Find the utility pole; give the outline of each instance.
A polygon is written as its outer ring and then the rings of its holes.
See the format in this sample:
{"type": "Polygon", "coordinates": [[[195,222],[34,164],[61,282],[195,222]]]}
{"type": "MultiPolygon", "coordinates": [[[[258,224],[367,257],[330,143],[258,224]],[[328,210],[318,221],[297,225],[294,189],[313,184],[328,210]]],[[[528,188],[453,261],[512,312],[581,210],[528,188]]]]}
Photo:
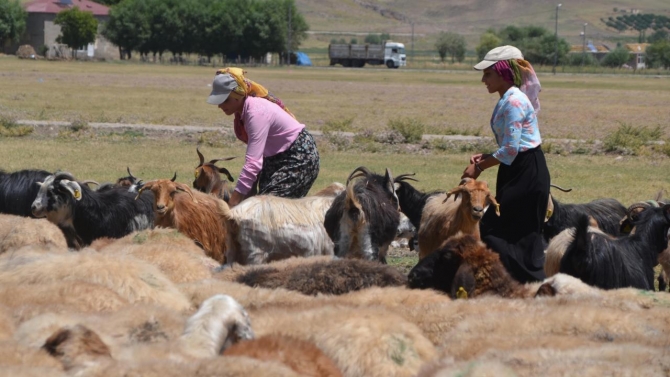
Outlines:
{"type": "Polygon", "coordinates": [[[558,28],[558,11],[562,4],[558,3],[556,7],[555,28],[555,52],[553,68],[552,67],[552,72],[555,76],[556,72],[556,69],[558,53],[558,36],[557,32],[558,28]]]}
{"type": "Polygon", "coordinates": [[[586,26],[589,24],[585,23],[584,22],[583,29],[583,51],[582,62],[582,66],[586,65],[585,64],[586,48],[586,26]]]}
{"type": "Polygon", "coordinates": [[[411,58],[413,64],[414,62],[414,21],[412,21],[411,24],[411,58]]]}
{"type": "Polygon", "coordinates": [[[287,52],[288,50],[287,59],[287,65],[290,66],[291,62],[290,63],[291,53],[291,44],[292,32],[291,19],[292,13],[291,15],[292,9],[291,2],[288,2],[289,6],[288,7],[288,27],[287,48],[287,52]]]}

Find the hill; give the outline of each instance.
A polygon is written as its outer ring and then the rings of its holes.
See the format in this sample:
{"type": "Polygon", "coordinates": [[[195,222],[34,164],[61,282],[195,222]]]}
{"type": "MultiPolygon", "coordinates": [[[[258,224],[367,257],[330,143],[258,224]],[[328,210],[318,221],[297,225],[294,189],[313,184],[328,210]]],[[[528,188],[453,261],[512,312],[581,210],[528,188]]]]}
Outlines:
{"type": "Polygon", "coordinates": [[[455,32],[464,35],[471,51],[478,42],[480,35],[489,28],[497,29],[509,25],[538,25],[554,31],[557,5],[561,1],[558,19],[558,34],[570,43],[577,44],[582,42],[583,23],[587,23],[587,38],[597,43],[615,43],[621,41],[637,42],[637,32],[620,33],[607,27],[600,19],[634,12],[670,15],[668,0],[639,0],[635,1],[599,0],[558,0],[554,1],[540,0],[342,0],[295,0],[310,26],[310,38],[303,44],[307,48],[324,48],[333,37],[349,39],[353,37],[361,39],[370,32],[388,32],[396,40],[407,43],[411,42],[412,22],[414,23],[414,39],[417,49],[431,49],[437,34],[441,31],[455,32]]]}

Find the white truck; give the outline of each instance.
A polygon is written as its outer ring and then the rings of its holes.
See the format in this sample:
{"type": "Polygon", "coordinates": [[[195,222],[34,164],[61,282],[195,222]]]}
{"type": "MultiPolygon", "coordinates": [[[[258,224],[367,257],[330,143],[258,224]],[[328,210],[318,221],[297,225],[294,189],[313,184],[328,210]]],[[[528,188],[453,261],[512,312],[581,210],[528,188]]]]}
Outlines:
{"type": "Polygon", "coordinates": [[[385,65],[389,68],[397,68],[401,66],[406,66],[406,57],[404,44],[387,40],[384,44],[329,44],[329,57],[331,66],[339,64],[345,67],[363,67],[366,63],[372,65],[385,65]]]}

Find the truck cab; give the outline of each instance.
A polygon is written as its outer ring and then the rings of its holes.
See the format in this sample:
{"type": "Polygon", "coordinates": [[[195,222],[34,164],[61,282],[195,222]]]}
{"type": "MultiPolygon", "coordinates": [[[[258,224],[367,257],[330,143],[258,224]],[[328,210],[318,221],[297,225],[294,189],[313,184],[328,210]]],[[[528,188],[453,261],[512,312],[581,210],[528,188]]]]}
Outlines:
{"type": "Polygon", "coordinates": [[[389,68],[397,68],[401,66],[406,66],[406,58],[405,47],[403,43],[394,42],[390,41],[386,41],[385,46],[384,61],[385,65],[389,68]]]}

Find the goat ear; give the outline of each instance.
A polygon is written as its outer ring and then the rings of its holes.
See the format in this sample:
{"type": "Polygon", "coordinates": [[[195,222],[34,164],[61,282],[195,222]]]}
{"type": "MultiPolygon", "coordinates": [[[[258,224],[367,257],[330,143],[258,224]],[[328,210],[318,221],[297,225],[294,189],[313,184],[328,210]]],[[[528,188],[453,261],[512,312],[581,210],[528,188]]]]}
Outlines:
{"type": "Polygon", "coordinates": [[[385,183],[386,187],[385,187],[388,191],[393,193],[395,192],[393,176],[392,175],[390,169],[387,168],[385,174],[385,183]]]}
{"type": "Polygon", "coordinates": [[[500,216],[500,206],[493,195],[489,194],[487,197],[488,201],[495,206],[496,214],[498,216],[500,216]]]}
{"type": "Polygon", "coordinates": [[[72,195],[76,201],[77,201],[81,200],[82,196],[81,195],[81,187],[76,181],[72,181],[65,179],[63,179],[59,181],[59,185],[69,191],[72,195]]]}
{"type": "Polygon", "coordinates": [[[177,183],[176,186],[177,191],[179,191],[187,193],[191,198],[194,203],[198,203],[196,199],[194,198],[193,193],[189,187],[183,184],[179,183],[177,183]]]}
{"type": "Polygon", "coordinates": [[[219,173],[225,174],[228,179],[230,182],[234,182],[234,179],[230,173],[226,168],[220,167],[222,168],[218,168],[219,173]]]}
{"type": "MultiPolygon", "coordinates": [[[[446,197],[443,203],[446,203],[452,195],[456,195],[462,192],[463,191],[463,187],[461,186],[457,186],[459,187],[454,188],[446,193],[446,197]]],[[[455,198],[458,199],[458,197],[455,198]]]]}

